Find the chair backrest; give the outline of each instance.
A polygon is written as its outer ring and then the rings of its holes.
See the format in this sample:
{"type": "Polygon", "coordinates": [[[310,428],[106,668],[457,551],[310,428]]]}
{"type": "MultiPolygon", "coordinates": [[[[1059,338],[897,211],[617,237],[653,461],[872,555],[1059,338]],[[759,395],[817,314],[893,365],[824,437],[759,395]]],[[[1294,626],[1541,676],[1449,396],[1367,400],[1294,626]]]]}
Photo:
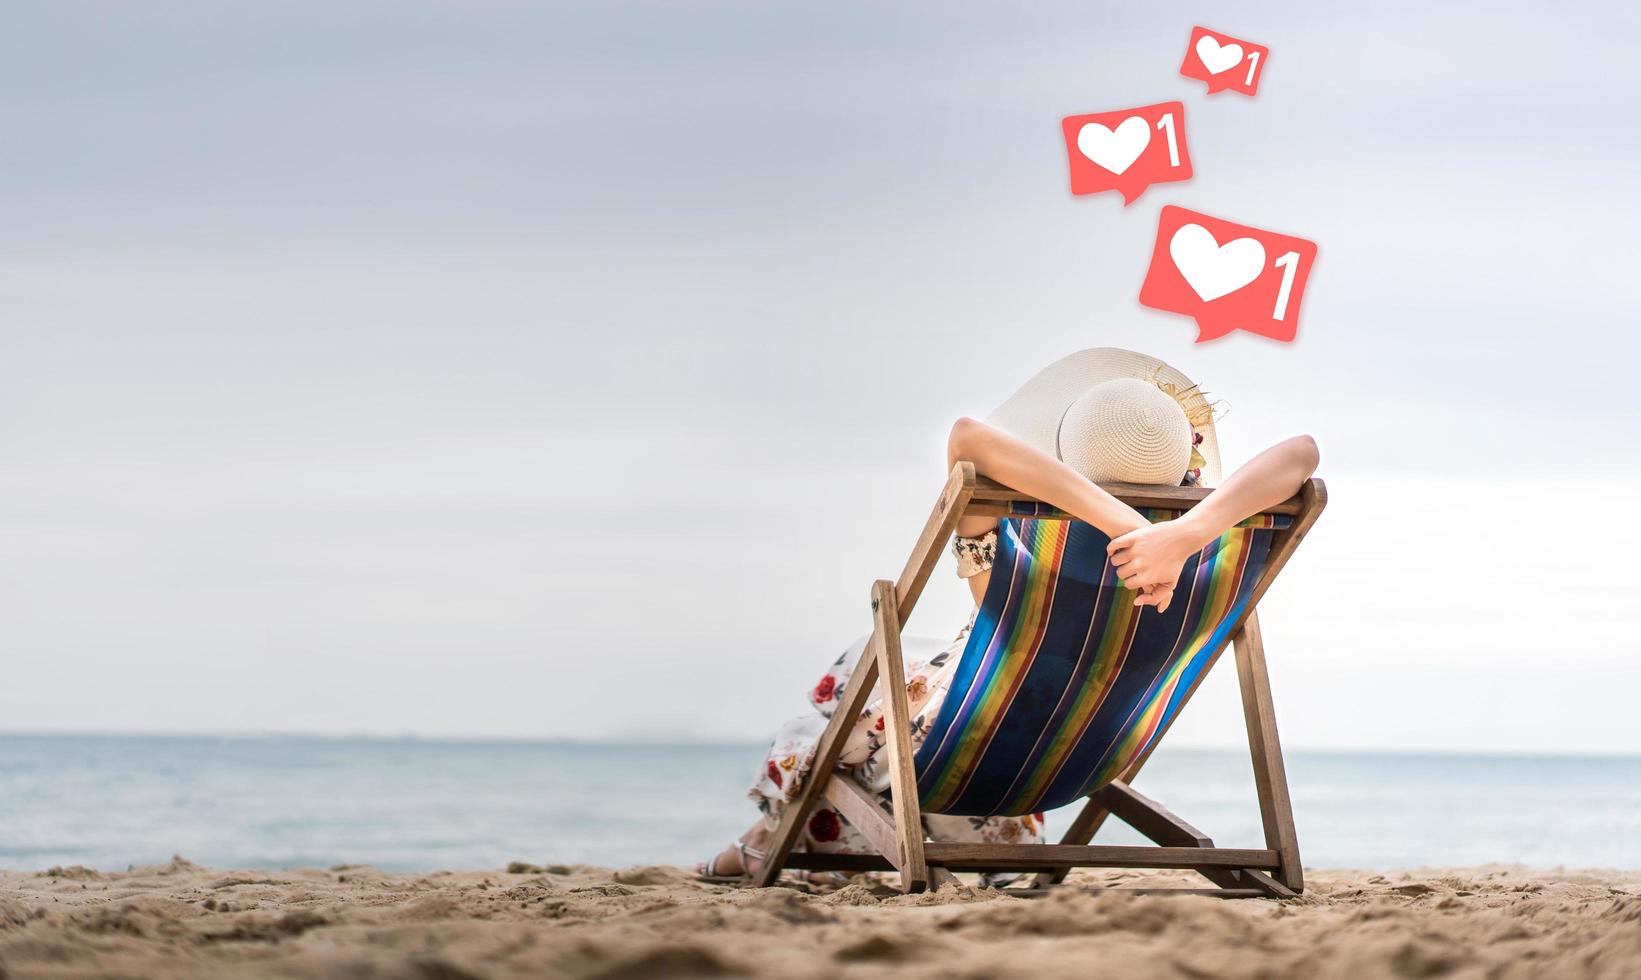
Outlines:
{"type": "MultiPolygon", "coordinates": [[[[926,812],[974,816],[1029,813],[1070,804],[1118,777],[1144,753],[1180,709],[1198,677],[1224,647],[1251,598],[1269,554],[1274,531],[1291,523],[1289,516],[1259,515],[1232,529],[1186,563],[1168,613],[1133,606],[1134,593],[1123,588],[1105,554],[1110,538],[1095,528],[1039,504],[1017,504],[1018,517],[1000,521],[998,549],[991,580],[947,695],[915,758],[921,804],[926,812]]],[[[1152,521],[1178,517],[1178,511],[1141,510],[1152,521]]]]}

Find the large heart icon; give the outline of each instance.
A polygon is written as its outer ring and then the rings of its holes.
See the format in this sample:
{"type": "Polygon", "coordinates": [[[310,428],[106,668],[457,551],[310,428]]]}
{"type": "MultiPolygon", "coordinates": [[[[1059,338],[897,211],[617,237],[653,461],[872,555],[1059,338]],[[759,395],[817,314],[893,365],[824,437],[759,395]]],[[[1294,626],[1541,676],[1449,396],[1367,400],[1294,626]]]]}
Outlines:
{"type": "Polygon", "coordinates": [[[1090,160],[1102,168],[1119,175],[1125,172],[1148,146],[1150,139],[1150,126],[1142,116],[1132,116],[1123,120],[1114,131],[1098,123],[1087,123],[1078,131],[1077,148],[1090,160]]]}
{"type": "Polygon", "coordinates": [[[1203,35],[1196,43],[1195,50],[1202,64],[1212,74],[1218,74],[1236,66],[1243,60],[1244,52],[1240,44],[1233,43],[1222,46],[1217,39],[1210,35],[1203,35]]]}
{"type": "Polygon", "coordinates": [[[1170,239],[1169,253],[1177,269],[1203,301],[1211,301],[1235,291],[1255,280],[1263,270],[1266,251],[1256,239],[1240,238],[1221,246],[1209,231],[1194,223],[1181,226],[1170,239]]]}

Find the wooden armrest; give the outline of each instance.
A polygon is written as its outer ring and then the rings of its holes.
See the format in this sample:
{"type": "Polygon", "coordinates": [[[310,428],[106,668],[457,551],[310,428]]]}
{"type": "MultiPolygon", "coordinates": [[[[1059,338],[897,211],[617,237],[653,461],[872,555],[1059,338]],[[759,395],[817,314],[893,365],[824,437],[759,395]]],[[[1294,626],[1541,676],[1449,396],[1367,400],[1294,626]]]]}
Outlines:
{"type": "MultiPolygon", "coordinates": [[[[1212,492],[1206,488],[1157,486],[1121,483],[1100,483],[1101,488],[1132,507],[1189,510],[1212,492]]],[[[975,476],[972,502],[979,504],[1006,505],[1021,502],[1041,502],[1028,495],[982,476],[975,476]]],[[[1297,494],[1260,513],[1280,515],[1298,515],[1306,510],[1307,496],[1316,501],[1319,507],[1326,499],[1325,485],[1320,479],[1312,478],[1297,494]]],[[[953,479],[961,481],[962,477],[954,470],[953,479]]],[[[970,465],[960,462],[959,467],[970,465]]]]}

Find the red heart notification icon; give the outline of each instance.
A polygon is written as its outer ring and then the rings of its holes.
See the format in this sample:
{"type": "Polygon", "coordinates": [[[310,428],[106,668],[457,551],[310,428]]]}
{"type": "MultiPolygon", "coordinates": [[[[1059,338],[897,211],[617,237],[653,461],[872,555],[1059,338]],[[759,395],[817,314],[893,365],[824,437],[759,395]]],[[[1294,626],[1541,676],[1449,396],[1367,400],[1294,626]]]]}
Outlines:
{"type": "Polygon", "coordinates": [[[1297,334],[1302,297],[1318,250],[1314,242],[1216,218],[1171,205],[1162,207],[1153,255],[1139,298],[1142,305],[1195,318],[1199,329],[1198,342],[1217,339],[1239,328],[1287,343],[1297,334]]]}
{"type": "Polygon", "coordinates": [[[1187,180],[1193,172],[1185,135],[1183,103],[1176,101],[1138,108],[1069,116],[1061,121],[1067,150],[1072,194],[1080,196],[1115,189],[1122,194],[1125,204],[1131,204],[1152,183],[1187,180]]]}
{"type": "Polygon", "coordinates": [[[1194,29],[1179,73],[1183,76],[1206,82],[1208,95],[1231,89],[1251,97],[1256,94],[1269,52],[1267,47],[1198,26],[1194,29]]]}

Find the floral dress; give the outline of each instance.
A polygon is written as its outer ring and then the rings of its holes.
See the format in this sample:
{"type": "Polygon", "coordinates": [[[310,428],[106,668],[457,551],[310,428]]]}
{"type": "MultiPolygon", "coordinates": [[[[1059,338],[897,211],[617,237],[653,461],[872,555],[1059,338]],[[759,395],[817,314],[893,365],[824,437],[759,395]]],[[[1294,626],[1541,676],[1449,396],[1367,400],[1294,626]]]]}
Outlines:
{"type": "MultiPolygon", "coordinates": [[[[819,741],[870,638],[861,637],[837,658],[808,695],[813,712],[792,719],[780,727],[748,795],[761,810],[763,829],[771,836],[777,828],[785,805],[791,802],[811,769],[819,741]]],[[[972,619],[946,648],[926,659],[907,656],[905,669],[912,749],[916,752],[941,706],[972,627],[972,619]]],[[[1042,842],[1043,815],[968,817],[924,813],[924,830],[931,839],[946,842],[1020,843],[1042,842]]],[[[875,792],[886,792],[890,782],[882,700],[874,700],[864,709],[846,737],[839,760],[862,785],[875,792]]],[[[875,853],[875,849],[833,808],[822,802],[813,810],[796,849],[834,853],[843,852],[875,853]]],[[[959,576],[966,578],[990,568],[995,549],[995,532],[980,538],[956,538],[953,549],[959,560],[959,576]]]]}

